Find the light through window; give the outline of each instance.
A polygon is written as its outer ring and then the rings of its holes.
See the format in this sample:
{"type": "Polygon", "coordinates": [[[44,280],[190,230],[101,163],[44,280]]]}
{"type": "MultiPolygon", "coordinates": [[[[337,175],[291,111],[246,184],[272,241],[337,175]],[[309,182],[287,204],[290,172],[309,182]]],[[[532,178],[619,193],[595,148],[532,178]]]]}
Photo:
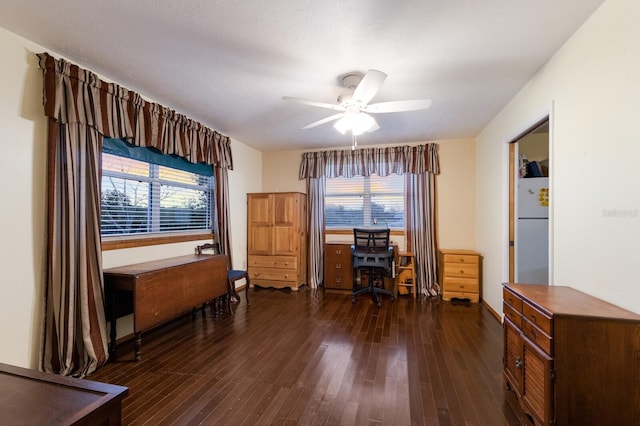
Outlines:
{"type": "Polygon", "coordinates": [[[369,177],[358,176],[351,178],[326,178],[325,207],[325,229],[339,229],[366,226],[376,226],[388,227],[392,229],[404,229],[405,225],[404,184],[404,176],[395,174],[383,177],[374,174],[369,177]]]}
{"type": "Polygon", "coordinates": [[[211,177],[105,153],[102,153],[101,224],[102,235],[107,236],[211,229],[211,200],[213,184],[211,177]]]}

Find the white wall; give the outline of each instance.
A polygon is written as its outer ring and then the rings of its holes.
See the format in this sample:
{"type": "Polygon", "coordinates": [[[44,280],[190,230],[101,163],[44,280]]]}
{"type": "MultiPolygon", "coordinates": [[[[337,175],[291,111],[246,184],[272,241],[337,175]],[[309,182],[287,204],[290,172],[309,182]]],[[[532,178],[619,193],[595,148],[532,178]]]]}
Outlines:
{"type": "Polygon", "coordinates": [[[640,257],[640,181],[637,169],[637,160],[640,156],[640,30],[640,3],[636,0],[607,0],[540,71],[482,132],[477,139],[477,198],[476,207],[478,247],[484,257],[484,298],[497,312],[501,312],[501,282],[507,281],[507,171],[508,167],[507,142],[548,113],[552,112],[550,125],[551,151],[551,195],[553,284],[571,286],[636,312],[640,312],[640,286],[637,282],[635,265],[640,257]]]}
{"type": "MultiPolygon", "coordinates": [[[[47,122],[42,105],[42,73],[38,66],[35,54],[47,50],[0,28],[0,45],[2,49],[2,64],[0,72],[0,147],[4,154],[0,156],[0,180],[2,187],[3,201],[0,210],[0,234],[3,242],[0,246],[1,295],[0,300],[0,362],[37,369],[43,305],[43,291],[45,278],[46,230],[46,145],[47,122]]],[[[262,185],[262,158],[260,153],[237,141],[231,143],[235,169],[229,172],[229,192],[231,201],[232,253],[235,268],[246,263],[246,192],[260,192],[262,185]]],[[[108,267],[192,253],[197,241],[103,252],[103,266],[108,267]]],[[[126,334],[126,330],[119,330],[119,335],[126,334]]]]}
{"type": "Polygon", "coordinates": [[[45,253],[46,231],[45,224],[46,192],[46,124],[42,104],[42,77],[34,52],[40,51],[37,46],[0,28],[0,44],[2,52],[2,61],[0,81],[0,180],[3,205],[0,209],[0,233],[2,240],[0,247],[0,341],[0,362],[26,367],[36,367],[40,333],[42,288],[45,273],[45,253]]]}
{"type": "Polygon", "coordinates": [[[236,143],[233,146],[234,171],[229,172],[229,188],[231,203],[230,207],[231,215],[232,257],[233,263],[233,267],[237,269],[246,269],[247,261],[247,193],[262,192],[262,154],[248,146],[236,143]]]}

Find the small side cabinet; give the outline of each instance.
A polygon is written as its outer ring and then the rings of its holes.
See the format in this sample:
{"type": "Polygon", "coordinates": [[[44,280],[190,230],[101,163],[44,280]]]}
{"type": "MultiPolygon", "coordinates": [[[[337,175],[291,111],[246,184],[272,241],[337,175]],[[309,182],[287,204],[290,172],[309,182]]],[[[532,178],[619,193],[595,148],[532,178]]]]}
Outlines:
{"type": "Polygon", "coordinates": [[[450,301],[452,298],[465,299],[475,303],[479,302],[480,296],[481,258],[480,253],[472,250],[460,250],[440,249],[440,278],[442,297],[444,301],[450,301]]]}
{"type": "Polygon", "coordinates": [[[352,290],[353,286],[353,273],[351,249],[351,244],[342,242],[327,242],[324,246],[324,287],[330,289],[335,289],[352,290]]]}

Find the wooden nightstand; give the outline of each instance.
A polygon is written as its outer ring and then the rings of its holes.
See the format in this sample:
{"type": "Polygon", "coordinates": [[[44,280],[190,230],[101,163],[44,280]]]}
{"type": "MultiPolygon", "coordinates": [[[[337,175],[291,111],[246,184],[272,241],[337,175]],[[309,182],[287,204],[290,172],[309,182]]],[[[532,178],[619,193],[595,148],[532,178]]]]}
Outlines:
{"type": "Polygon", "coordinates": [[[440,258],[441,290],[443,300],[448,301],[453,298],[466,299],[475,303],[479,302],[480,296],[481,256],[478,252],[470,250],[452,250],[442,249],[440,258]]]}

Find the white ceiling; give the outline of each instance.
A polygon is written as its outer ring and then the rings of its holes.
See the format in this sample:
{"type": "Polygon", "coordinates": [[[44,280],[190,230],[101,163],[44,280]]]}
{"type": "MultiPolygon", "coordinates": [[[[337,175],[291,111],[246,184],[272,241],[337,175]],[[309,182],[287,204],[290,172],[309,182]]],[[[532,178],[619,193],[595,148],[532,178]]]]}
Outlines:
{"type": "Polygon", "coordinates": [[[361,145],[474,137],[598,7],[604,0],[215,0],[121,0],[99,1],[55,0],[2,0],[0,7],[0,26],[67,58],[154,101],[174,109],[234,139],[263,151],[322,148],[351,144],[350,136],[338,133],[330,123],[306,131],[300,128],[336,112],[281,100],[285,95],[332,103],[345,89],[339,85],[339,77],[351,71],[383,70],[389,76],[371,103],[428,97],[433,103],[429,110],[375,115],[381,129],[358,137],[361,145]]]}

